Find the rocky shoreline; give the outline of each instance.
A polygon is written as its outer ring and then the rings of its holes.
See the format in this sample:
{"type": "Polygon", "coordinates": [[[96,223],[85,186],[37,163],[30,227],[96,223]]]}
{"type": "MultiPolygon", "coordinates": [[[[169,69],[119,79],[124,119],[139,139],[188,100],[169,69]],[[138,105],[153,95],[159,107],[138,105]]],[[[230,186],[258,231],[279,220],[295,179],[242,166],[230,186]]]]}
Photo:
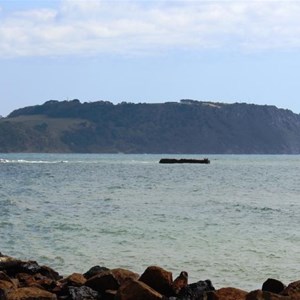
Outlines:
{"type": "Polygon", "coordinates": [[[0,253],[0,300],[300,300],[300,280],[286,285],[275,279],[268,279],[263,283],[261,288],[257,290],[249,292],[232,287],[226,287],[216,290],[210,280],[203,280],[193,283],[188,283],[188,273],[184,270],[173,281],[173,274],[170,272],[158,266],[149,266],[141,275],[122,268],[110,269],[103,267],[95,266],[90,269],[84,274],[76,273],[63,277],[57,272],[48,266],[41,266],[35,261],[23,261],[0,253]]]}

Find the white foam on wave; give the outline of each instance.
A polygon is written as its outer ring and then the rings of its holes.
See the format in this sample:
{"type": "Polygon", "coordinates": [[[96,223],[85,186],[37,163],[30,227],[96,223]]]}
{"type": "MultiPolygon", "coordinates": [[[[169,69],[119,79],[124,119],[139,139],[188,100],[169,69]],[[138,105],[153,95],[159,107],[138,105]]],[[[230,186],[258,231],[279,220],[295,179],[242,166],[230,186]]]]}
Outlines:
{"type": "Polygon", "coordinates": [[[4,159],[0,159],[0,163],[9,163],[10,161],[11,160],[4,159]]]}
{"type": "Polygon", "coordinates": [[[53,161],[35,160],[23,160],[25,159],[12,160],[4,159],[0,158],[0,163],[12,163],[29,164],[53,164],[64,163],[68,163],[68,161],[64,160],[57,161],[53,161]]]}

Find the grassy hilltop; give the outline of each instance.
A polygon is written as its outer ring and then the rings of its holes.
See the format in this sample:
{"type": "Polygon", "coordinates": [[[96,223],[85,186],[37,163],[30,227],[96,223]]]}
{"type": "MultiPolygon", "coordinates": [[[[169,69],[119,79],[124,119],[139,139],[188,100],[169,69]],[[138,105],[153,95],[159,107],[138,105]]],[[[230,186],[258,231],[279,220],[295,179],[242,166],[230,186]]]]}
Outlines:
{"type": "Polygon", "coordinates": [[[107,101],[100,101],[82,104],[79,100],[61,101],[50,100],[43,104],[19,109],[14,111],[6,118],[0,119],[0,152],[67,152],[90,153],[200,153],[249,154],[300,154],[300,116],[288,110],[279,109],[274,106],[266,106],[241,103],[230,104],[184,100],[177,102],[154,104],[148,104],[144,103],[136,104],[125,102],[115,105],[107,101]]]}

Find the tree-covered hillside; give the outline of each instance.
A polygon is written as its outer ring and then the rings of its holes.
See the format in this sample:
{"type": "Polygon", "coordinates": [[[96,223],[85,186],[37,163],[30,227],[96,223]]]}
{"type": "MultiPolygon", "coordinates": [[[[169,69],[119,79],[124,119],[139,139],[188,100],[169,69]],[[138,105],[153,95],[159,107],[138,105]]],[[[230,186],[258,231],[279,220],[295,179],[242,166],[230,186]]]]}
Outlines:
{"type": "Polygon", "coordinates": [[[227,153],[300,153],[300,116],[295,114],[288,110],[279,109],[273,106],[264,106],[240,103],[230,104],[182,100],[178,103],[174,102],[155,104],[139,103],[141,104],[123,103],[115,105],[106,101],[101,101],[89,103],[82,103],[78,100],[62,101],[51,100],[41,105],[26,107],[14,111],[6,118],[0,119],[0,152],[75,152],[98,153],[227,153]]]}

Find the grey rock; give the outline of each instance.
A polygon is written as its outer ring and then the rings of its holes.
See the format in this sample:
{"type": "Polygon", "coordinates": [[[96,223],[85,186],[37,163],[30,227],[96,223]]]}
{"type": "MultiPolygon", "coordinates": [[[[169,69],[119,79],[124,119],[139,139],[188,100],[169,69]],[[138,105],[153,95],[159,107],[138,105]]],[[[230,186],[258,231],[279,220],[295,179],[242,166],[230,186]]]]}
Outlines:
{"type": "Polygon", "coordinates": [[[70,286],[69,288],[70,300],[99,300],[101,299],[101,295],[99,293],[88,287],[87,286],[75,287],[70,286]]]}

